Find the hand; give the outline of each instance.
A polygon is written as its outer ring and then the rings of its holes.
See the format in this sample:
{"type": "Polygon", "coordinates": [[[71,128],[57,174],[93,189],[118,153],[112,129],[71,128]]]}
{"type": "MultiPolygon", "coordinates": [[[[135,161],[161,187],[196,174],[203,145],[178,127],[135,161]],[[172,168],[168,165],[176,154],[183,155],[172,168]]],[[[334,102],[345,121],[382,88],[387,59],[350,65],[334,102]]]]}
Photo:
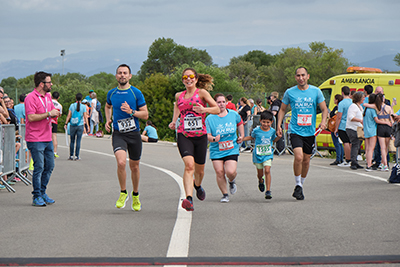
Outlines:
{"type": "Polygon", "coordinates": [[[281,138],[282,136],[282,129],[279,125],[276,130],[276,135],[281,138]]]}
{"type": "Polygon", "coordinates": [[[217,135],[215,138],[215,142],[219,142],[221,137],[219,136],[221,135],[217,135]]]}
{"type": "Polygon", "coordinates": [[[322,122],[319,126],[319,127],[321,130],[325,130],[326,128],[326,123],[322,124],[322,122]]]}
{"type": "Polygon", "coordinates": [[[175,130],[176,128],[176,122],[171,122],[169,125],[169,127],[171,130],[175,130]]]}
{"type": "Polygon", "coordinates": [[[123,103],[122,102],[121,109],[121,110],[127,113],[127,114],[131,114],[133,111],[133,110],[126,101],[123,103]]]}
{"type": "Polygon", "coordinates": [[[197,105],[193,106],[193,109],[195,112],[200,114],[205,113],[205,108],[200,104],[195,104],[197,105]]]}
{"type": "Polygon", "coordinates": [[[105,127],[106,131],[109,132],[111,131],[111,126],[112,120],[110,120],[106,122],[105,127]]]}
{"type": "Polygon", "coordinates": [[[239,144],[243,142],[243,137],[241,136],[240,135],[237,139],[237,143],[239,144]]]}
{"type": "Polygon", "coordinates": [[[58,109],[54,109],[50,111],[50,116],[53,117],[59,117],[60,115],[60,111],[58,109]]]}

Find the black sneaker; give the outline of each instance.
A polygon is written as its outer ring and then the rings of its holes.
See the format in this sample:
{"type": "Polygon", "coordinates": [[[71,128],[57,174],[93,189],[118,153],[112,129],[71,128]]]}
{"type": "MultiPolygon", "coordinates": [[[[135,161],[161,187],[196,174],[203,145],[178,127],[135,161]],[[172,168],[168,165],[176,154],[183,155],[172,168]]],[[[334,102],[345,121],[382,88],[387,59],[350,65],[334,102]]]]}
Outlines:
{"type": "Polygon", "coordinates": [[[357,170],[358,169],[356,165],[351,165],[350,168],[354,170],[357,170]]]}
{"type": "Polygon", "coordinates": [[[375,163],[371,166],[372,170],[377,170],[380,164],[381,163],[375,163]]]}
{"type": "Polygon", "coordinates": [[[265,190],[264,177],[263,175],[262,182],[261,184],[259,181],[258,187],[261,192],[264,192],[265,190]]]}
{"type": "Polygon", "coordinates": [[[272,196],[271,191],[266,191],[265,195],[265,199],[272,199],[272,196]]]}
{"type": "Polygon", "coordinates": [[[292,195],[292,196],[298,200],[304,200],[304,197],[302,187],[298,185],[296,185],[296,186],[292,195]]]}
{"type": "Polygon", "coordinates": [[[336,160],[329,165],[337,165],[341,163],[339,162],[336,160]]]}

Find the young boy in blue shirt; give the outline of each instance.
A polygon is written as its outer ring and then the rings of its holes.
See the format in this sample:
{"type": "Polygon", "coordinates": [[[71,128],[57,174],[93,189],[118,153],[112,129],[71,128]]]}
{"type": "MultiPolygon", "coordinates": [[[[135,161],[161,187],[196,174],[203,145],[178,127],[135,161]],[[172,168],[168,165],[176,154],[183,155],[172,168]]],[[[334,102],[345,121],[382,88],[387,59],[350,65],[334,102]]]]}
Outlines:
{"type": "Polygon", "coordinates": [[[258,186],[260,191],[264,192],[265,188],[264,181],[264,176],[266,181],[265,182],[267,189],[265,193],[265,199],[272,199],[271,189],[270,191],[271,183],[271,171],[270,171],[272,163],[274,150],[273,147],[273,142],[279,141],[280,137],[276,135],[275,129],[271,128],[273,121],[273,114],[268,110],[264,110],[260,115],[260,126],[258,126],[252,131],[251,135],[244,138],[243,141],[255,140],[252,158],[253,158],[253,163],[256,167],[257,171],[257,177],[259,181],[259,185],[258,186]]]}

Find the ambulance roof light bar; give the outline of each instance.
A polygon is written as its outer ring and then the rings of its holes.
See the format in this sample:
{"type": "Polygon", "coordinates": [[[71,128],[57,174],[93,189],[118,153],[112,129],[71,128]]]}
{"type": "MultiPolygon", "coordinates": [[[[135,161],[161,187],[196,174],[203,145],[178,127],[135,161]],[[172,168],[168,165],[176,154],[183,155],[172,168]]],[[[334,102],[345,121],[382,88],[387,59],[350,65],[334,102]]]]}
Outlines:
{"type": "Polygon", "coordinates": [[[382,73],[382,70],[377,68],[374,68],[360,67],[351,66],[347,68],[347,73],[382,73]]]}

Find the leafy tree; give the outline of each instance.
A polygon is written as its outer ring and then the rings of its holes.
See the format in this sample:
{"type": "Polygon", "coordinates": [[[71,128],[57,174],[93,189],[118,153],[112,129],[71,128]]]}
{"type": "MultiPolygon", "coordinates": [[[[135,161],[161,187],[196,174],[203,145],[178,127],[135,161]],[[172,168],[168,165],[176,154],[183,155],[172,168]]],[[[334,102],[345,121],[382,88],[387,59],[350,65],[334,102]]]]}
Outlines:
{"type": "Polygon", "coordinates": [[[92,84],[93,86],[93,90],[97,92],[97,91],[102,90],[108,91],[109,90],[116,87],[118,83],[114,75],[109,73],[101,72],[93,75],[88,78],[88,82],[92,84]]]}
{"type": "Polygon", "coordinates": [[[233,64],[237,63],[240,61],[245,61],[253,64],[258,68],[262,66],[268,66],[272,64],[276,61],[276,57],[277,56],[268,54],[263,51],[259,50],[253,50],[244,55],[236,57],[233,57],[230,61],[230,65],[233,64]]]}
{"type": "Polygon", "coordinates": [[[152,74],[157,73],[161,73],[165,75],[169,75],[174,72],[175,68],[183,64],[189,64],[195,61],[200,61],[207,65],[212,65],[212,59],[210,55],[204,50],[200,50],[193,48],[187,48],[184,46],[176,44],[171,38],[164,39],[164,37],[158,39],[153,42],[149,49],[148,54],[148,58],[143,63],[138,74],[141,81],[144,81],[145,78],[152,74]]]}
{"type": "Polygon", "coordinates": [[[1,81],[0,86],[3,87],[6,92],[10,90],[14,90],[17,86],[17,79],[14,77],[7,77],[9,78],[5,78],[1,81]]]}
{"type": "Polygon", "coordinates": [[[394,59],[395,62],[397,66],[400,66],[400,53],[396,54],[396,55],[394,59]]]}

